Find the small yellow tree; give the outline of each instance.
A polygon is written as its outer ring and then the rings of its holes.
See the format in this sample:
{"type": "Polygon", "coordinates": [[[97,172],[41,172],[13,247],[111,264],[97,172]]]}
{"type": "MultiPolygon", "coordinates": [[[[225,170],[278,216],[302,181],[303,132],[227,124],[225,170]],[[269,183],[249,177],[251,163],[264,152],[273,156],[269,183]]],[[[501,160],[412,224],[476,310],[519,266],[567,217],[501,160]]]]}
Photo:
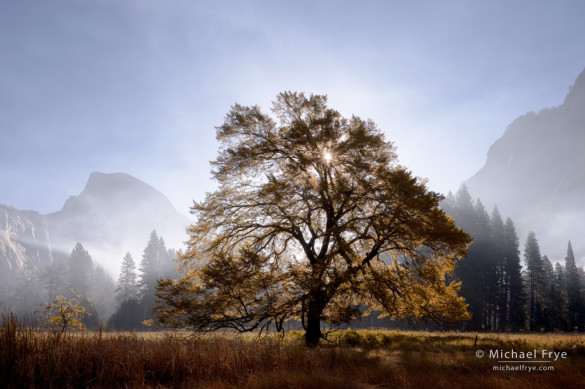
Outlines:
{"type": "MultiPolygon", "coordinates": [[[[71,288],[71,297],[68,298],[62,295],[57,296],[55,297],[44,305],[44,315],[43,324],[48,328],[62,335],[68,329],[84,329],[85,327],[82,321],[85,315],[91,315],[82,304],[82,293],[77,293],[71,288]]],[[[91,302],[88,298],[86,302],[91,303],[91,302]]]]}

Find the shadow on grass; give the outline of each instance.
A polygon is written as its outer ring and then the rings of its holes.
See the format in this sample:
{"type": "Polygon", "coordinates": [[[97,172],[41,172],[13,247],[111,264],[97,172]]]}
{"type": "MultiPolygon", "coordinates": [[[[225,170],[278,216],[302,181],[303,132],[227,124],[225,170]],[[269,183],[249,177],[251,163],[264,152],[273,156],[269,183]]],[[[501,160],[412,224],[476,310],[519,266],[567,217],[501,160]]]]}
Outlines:
{"type": "Polygon", "coordinates": [[[332,342],[315,348],[305,348],[301,334],[293,332],[282,339],[276,336],[261,337],[226,335],[187,336],[173,333],[147,334],[109,332],[88,332],[68,333],[57,340],[51,333],[27,326],[5,313],[0,329],[0,383],[5,388],[54,388],[73,387],[96,388],[392,388],[558,388],[585,388],[585,358],[580,351],[584,344],[582,338],[487,334],[479,336],[478,347],[487,348],[533,347],[537,343],[574,351],[567,360],[555,364],[555,372],[493,372],[494,360],[475,357],[475,334],[469,334],[352,330],[341,331],[330,338],[332,342]]]}

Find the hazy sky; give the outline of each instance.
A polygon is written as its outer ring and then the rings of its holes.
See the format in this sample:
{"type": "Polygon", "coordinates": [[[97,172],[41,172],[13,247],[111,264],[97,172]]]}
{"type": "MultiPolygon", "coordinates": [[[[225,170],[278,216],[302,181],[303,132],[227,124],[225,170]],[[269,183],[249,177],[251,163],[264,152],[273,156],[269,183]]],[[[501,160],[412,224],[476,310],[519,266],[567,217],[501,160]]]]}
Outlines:
{"type": "Polygon", "coordinates": [[[418,176],[430,178],[430,189],[442,192],[455,189],[483,165],[488,149],[513,119],[527,112],[561,104],[570,86],[585,66],[585,2],[581,1],[196,1],[133,0],[52,1],[0,0],[0,203],[47,213],[59,210],[69,195],[79,194],[92,171],[129,173],[163,191],[180,211],[186,214],[193,199],[202,200],[205,191],[213,190],[208,161],[216,158],[215,126],[220,125],[232,104],[259,105],[267,109],[278,92],[288,90],[328,95],[330,106],[344,114],[373,119],[396,145],[400,160],[418,176]]]}

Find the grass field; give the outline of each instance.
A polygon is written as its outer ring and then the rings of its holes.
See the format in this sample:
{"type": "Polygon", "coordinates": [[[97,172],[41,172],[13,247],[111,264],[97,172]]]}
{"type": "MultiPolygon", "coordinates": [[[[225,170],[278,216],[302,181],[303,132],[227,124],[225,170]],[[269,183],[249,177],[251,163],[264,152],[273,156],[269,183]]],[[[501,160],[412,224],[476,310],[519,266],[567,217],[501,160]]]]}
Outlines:
{"type": "Polygon", "coordinates": [[[68,333],[62,336],[21,325],[13,318],[6,316],[0,330],[0,387],[14,388],[282,388],[585,388],[585,337],[573,334],[484,334],[454,333],[402,332],[374,330],[345,330],[330,335],[329,341],[316,348],[305,348],[300,332],[289,333],[282,339],[277,336],[244,336],[220,334],[199,336],[169,332],[144,333],[90,332],[68,333]],[[503,366],[555,369],[544,371],[512,371],[498,370],[503,366]],[[534,352],[538,355],[522,355],[531,362],[508,362],[518,360],[519,352],[534,352]],[[558,360],[554,361],[554,354],[543,359],[542,350],[557,351],[558,360]],[[490,358],[490,349],[509,353],[508,358],[503,354],[490,358]]]}

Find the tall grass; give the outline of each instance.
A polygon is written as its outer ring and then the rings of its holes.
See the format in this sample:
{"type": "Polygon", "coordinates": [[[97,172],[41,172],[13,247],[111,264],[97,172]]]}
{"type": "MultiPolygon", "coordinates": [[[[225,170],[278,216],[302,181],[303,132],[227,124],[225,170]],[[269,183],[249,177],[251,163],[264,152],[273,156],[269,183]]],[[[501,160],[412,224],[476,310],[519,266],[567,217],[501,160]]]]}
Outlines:
{"type": "Polygon", "coordinates": [[[329,342],[315,348],[305,348],[300,333],[293,332],[284,338],[226,335],[187,336],[179,333],[127,333],[87,332],[67,333],[60,337],[53,333],[32,328],[5,311],[0,328],[0,387],[13,388],[282,388],[459,388],[507,387],[516,388],[585,387],[585,343],[582,337],[557,337],[481,335],[474,349],[475,334],[435,334],[420,332],[364,331],[345,330],[332,335],[329,342]],[[493,372],[489,360],[475,358],[475,349],[481,347],[531,347],[544,342],[548,347],[571,350],[570,358],[558,364],[555,372],[506,374],[493,372]]]}

